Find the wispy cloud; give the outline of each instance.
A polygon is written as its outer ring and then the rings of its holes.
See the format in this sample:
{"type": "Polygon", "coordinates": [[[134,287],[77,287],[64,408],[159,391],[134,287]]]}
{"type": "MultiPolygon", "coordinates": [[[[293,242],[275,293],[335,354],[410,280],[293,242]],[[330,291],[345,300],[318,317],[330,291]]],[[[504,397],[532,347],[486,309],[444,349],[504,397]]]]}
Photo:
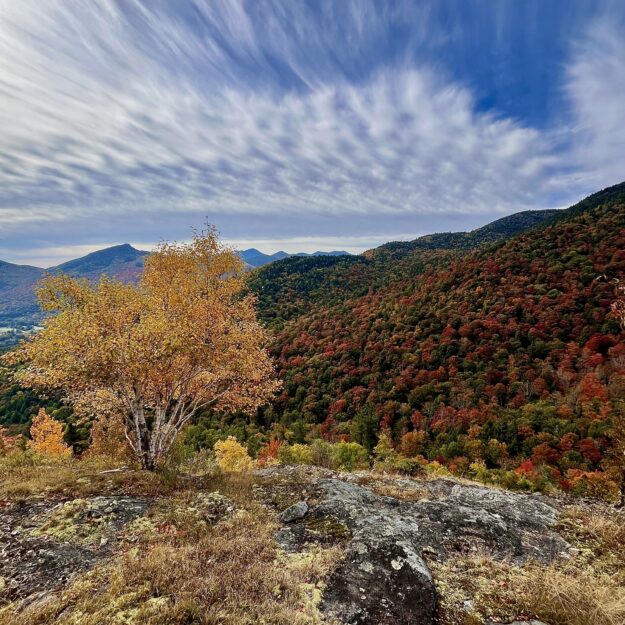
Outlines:
{"type": "Polygon", "coordinates": [[[609,19],[604,17],[593,22],[582,39],[574,45],[572,58],[567,68],[566,88],[573,110],[574,124],[570,130],[573,138],[573,151],[575,162],[591,184],[598,187],[605,186],[625,179],[625,125],[624,121],[625,101],[625,14],[616,14],[609,19]]]}
{"type": "Polygon", "coordinates": [[[596,78],[598,69],[622,79],[622,41],[595,58],[579,50],[569,65],[566,84],[574,109],[579,137],[592,136],[593,157],[572,159],[581,139],[563,141],[563,125],[540,131],[521,121],[478,108],[473,90],[413,54],[426,38],[444,40],[454,34],[433,27],[430,3],[394,3],[391,7],[372,2],[324,2],[316,12],[299,2],[72,0],[65,2],[3,2],[0,21],[0,238],[10,248],[22,237],[22,246],[93,243],[99,240],[148,240],[183,235],[206,216],[232,238],[282,236],[343,234],[355,236],[421,230],[415,218],[459,216],[459,220],[546,206],[586,190],[590,179],[618,181],[618,165],[611,166],[602,151],[607,143],[612,154],[621,145],[613,130],[625,90],[611,96],[596,78]],[[597,112],[591,93],[609,98],[609,116],[597,112]],[[391,42],[403,23],[412,24],[400,47],[391,42]]]}

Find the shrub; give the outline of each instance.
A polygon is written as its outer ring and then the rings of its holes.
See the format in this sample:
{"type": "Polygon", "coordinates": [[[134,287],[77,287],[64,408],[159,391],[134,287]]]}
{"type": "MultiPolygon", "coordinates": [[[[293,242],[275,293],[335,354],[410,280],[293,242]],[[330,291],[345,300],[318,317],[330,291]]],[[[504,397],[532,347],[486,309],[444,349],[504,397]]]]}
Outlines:
{"type": "Polygon", "coordinates": [[[203,476],[213,474],[216,469],[216,461],[214,455],[210,450],[203,448],[193,454],[182,462],[180,468],[186,474],[196,476],[203,476]]]}
{"type": "Polygon", "coordinates": [[[423,473],[423,465],[419,458],[409,458],[399,455],[394,458],[394,459],[390,464],[390,468],[395,471],[402,474],[413,476],[423,473]]]}
{"type": "Polygon", "coordinates": [[[311,455],[312,453],[313,464],[319,466],[332,469],[336,468],[335,459],[333,453],[333,445],[321,439],[316,439],[311,442],[310,447],[311,455]]]}
{"type": "Polygon", "coordinates": [[[381,432],[376,445],[373,451],[374,457],[376,462],[385,462],[393,458],[395,454],[391,439],[387,433],[381,432]]]}
{"type": "Polygon", "coordinates": [[[620,495],[620,488],[616,481],[614,481],[608,473],[597,471],[588,472],[574,469],[570,469],[567,473],[567,479],[573,492],[580,496],[600,498],[611,502],[615,502],[619,501],[620,495]]]}
{"type": "Polygon", "coordinates": [[[332,445],[332,455],[337,468],[341,470],[351,471],[359,468],[361,469],[369,467],[369,455],[366,449],[357,443],[349,442],[340,442],[332,445]]]}
{"type": "Polygon", "coordinates": [[[279,450],[278,455],[279,461],[284,464],[290,464],[294,465],[303,464],[313,464],[313,459],[314,457],[313,452],[308,445],[300,444],[295,444],[293,445],[282,445],[279,450]]]}
{"type": "Polygon", "coordinates": [[[258,465],[264,467],[273,466],[279,463],[279,457],[282,447],[282,443],[277,439],[272,439],[258,450],[258,465]]]}
{"type": "Polygon", "coordinates": [[[437,461],[432,461],[422,466],[427,474],[431,475],[449,477],[451,474],[447,468],[443,465],[437,461]]]}
{"type": "Polygon", "coordinates": [[[62,424],[54,419],[41,407],[38,414],[33,419],[30,431],[31,439],[28,443],[28,448],[41,456],[59,458],[68,458],[72,456],[72,449],[63,441],[63,428],[62,424]]]}
{"type": "Polygon", "coordinates": [[[245,447],[238,442],[234,437],[230,436],[225,440],[217,441],[214,446],[216,461],[220,469],[225,473],[240,473],[249,471],[253,468],[254,464],[245,447]]]}

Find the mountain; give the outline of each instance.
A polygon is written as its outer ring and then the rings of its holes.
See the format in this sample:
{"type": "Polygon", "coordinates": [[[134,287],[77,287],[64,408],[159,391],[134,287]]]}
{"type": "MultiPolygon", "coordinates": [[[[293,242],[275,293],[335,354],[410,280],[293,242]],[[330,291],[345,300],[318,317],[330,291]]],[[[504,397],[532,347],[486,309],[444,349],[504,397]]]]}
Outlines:
{"type": "Polygon", "coordinates": [[[116,277],[125,281],[135,281],[143,268],[144,258],[150,253],[138,250],[128,244],[123,244],[94,252],[80,258],[66,262],[48,270],[50,272],[61,272],[72,276],[92,279],[104,274],[116,277]]]}
{"type": "Polygon", "coordinates": [[[421,238],[411,244],[391,244],[370,252],[361,260],[311,267],[294,258],[280,261],[255,273],[265,316],[272,316],[275,339],[272,349],[285,388],[276,403],[260,415],[259,423],[285,430],[294,441],[320,435],[333,440],[350,439],[371,446],[379,429],[387,431],[397,444],[409,433],[417,451],[460,472],[476,459],[490,467],[515,467],[566,488],[599,470],[608,448],[607,431],[618,410],[625,386],[625,336],[609,310],[615,295],[610,279],[625,277],[625,183],[591,196],[571,208],[530,221],[531,229],[510,237],[509,224],[524,223],[527,216],[474,231],[473,237],[461,236],[440,236],[435,250],[430,248],[438,236],[421,238]],[[271,296],[299,302],[296,312],[282,303],[271,313],[270,298],[262,299],[263,289],[272,285],[257,280],[265,272],[280,282],[271,296]],[[338,298],[334,284],[346,285],[351,274],[360,279],[357,288],[338,298]],[[466,249],[466,239],[493,236],[498,240],[466,249]],[[308,289],[298,290],[302,280],[308,289]]]}
{"type": "MultiPolygon", "coordinates": [[[[0,261],[0,326],[27,327],[37,323],[43,318],[35,297],[35,285],[44,275],[62,272],[72,276],[94,280],[105,274],[127,282],[133,282],[137,280],[143,268],[145,258],[150,252],[138,250],[128,244],[122,244],[93,252],[85,256],[45,269],[24,265],[18,265],[0,261]]],[[[268,255],[252,248],[239,253],[250,268],[263,266],[278,260],[294,256],[301,257],[321,257],[325,256],[338,257],[348,253],[339,251],[292,255],[282,252],[268,255]]]]}
{"type": "Polygon", "coordinates": [[[19,265],[0,261],[0,326],[7,325],[13,326],[31,323],[32,316],[36,314],[39,309],[33,297],[33,289],[35,284],[44,275],[44,269],[25,265],[19,265]]]}
{"type": "Polygon", "coordinates": [[[412,241],[388,243],[359,255],[320,257],[290,257],[260,268],[250,276],[250,288],[258,298],[259,314],[263,321],[272,326],[278,326],[319,306],[330,305],[363,295],[370,291],[447,262],[450,258],[482,245],[506,239],[556,217],[562,210],[537,210],[517,213],[503,218],[470,232],[437,233],[420,237],[412,241]]]}
{"type": "Polygon", "coordinates": [[[35,285],[44,275],[62,272],[72,276],[94,280],[105,274],[127,281],[135,281],[143,268],[143,261],[148,252],[137,250],[128,244],[123,244],[94,252],[80,258],[46,269],[8,263],[0,261],[0,325],[15,327],[27,327],[37,323],[43,318],[35,297],[35,285]]]}
{"type": "Polygon", "coordinates": [[[260,267],[282,259],[294,257],[319,257],[331,256],[333,257],[350,255],[346,252],[342,251],[335,251],[327,252],[317,251],[313,253],[303,253],[289,254],[283,251],[279,251],[271,255],[265,254],[254,248],[249,248],[238,253],[244,261],[252,267],[260,267]]]}

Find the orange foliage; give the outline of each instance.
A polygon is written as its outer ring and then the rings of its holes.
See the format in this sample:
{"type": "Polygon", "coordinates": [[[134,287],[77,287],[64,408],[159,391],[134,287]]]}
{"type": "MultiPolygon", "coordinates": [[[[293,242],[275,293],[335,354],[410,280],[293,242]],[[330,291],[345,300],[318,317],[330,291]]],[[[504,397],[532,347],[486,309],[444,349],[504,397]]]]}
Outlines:
{"type": "Polygon", "coordinates": [[[56,457],[71,457],[72,453],[71,448],[63,441],[63,429],[62,424],[54,419],[42,408],[37,415],[33,418],[30,430],[31,439],[28,443],[28,448],[43,456],[56,457]]]}

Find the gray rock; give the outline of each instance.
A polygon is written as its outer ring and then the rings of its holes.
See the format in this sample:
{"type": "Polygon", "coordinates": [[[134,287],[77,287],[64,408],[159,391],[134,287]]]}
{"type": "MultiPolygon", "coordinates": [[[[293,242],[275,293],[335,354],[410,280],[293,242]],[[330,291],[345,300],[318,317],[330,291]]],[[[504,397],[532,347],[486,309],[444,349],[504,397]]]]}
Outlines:
{"type": "Polygon", "coordinates": [[[148,506],[147,500],[121,496],[117,497],[95,497],[84,500],[86,504],[82,510],[77,511],[71,523],[77,527],[77,541],[50,536],[33,534],[32,530],[39,529],[65,502],[57,503],[53,501],[31,502],[14,505],[0,510],[0,576],[5,583],[2,600],[24,600],[24,606],[48,601],[52,591],[62,586],[78,572],[91,569],[98,561],[112,554],[120,533],[129,522],[145,514],[148,506]],[[82,537],[81,529],[88,533],[95,525],[101,530],[93,536],[93,542],[78,540],[82,537]],[[24,531],[25,520],[31,531],[24,531]]]}
{"type": "MultiPolygon", "coordinates": [[[[284,511],[282,520],[290,524],[276,536],[281,544],[290,551],[303,549],[306,543],[315,540],[310,525],[320,526],[324,521],[347,529],[349,536],[344,559],[328,581],[322,601],[322,611],[348,625],[432,625],[438,599],[427,564],[422,556],[444,559],[460,553],[485,552],[495,558],[520,563],[531,559],[548,562],[565,555],[570,547],[553,529],[557,519],[557,510],[545,497],[519,494],[443,480],[420,482],[419,486],[437,495],[435,500],[404,501],[379,495],[352,481],[326,472],[315,475],[310,470],[306,473],[307,487],[313,505],[300,516],[293,516],[293,511],[301,502],[284,511]]],[[[302,476],[287,466],[283,478],[291,483],[302,476]]],[[[274,466],[270,475],[273,481],[280,477],[280,468],[274,466]]]]}
{"type": "Polygon", "coordinates": [[[329,616],[349,625],[375,624],[380,625],[430,625],[433,621],[437,604],[435,587],[428,567],[410,544],[390,538],[372,542],[363,537],[351,542],[347,550],[346,557],[328,580],[322,603],[322,610],[329,616]]]}
{"type": "Polygon", "coordinates": [[[285,509],[279,516],[280,520],[284,523],[290,523],[302,519],[307,513],[309,508],[306,502],[300,501],[285,509]]]}

